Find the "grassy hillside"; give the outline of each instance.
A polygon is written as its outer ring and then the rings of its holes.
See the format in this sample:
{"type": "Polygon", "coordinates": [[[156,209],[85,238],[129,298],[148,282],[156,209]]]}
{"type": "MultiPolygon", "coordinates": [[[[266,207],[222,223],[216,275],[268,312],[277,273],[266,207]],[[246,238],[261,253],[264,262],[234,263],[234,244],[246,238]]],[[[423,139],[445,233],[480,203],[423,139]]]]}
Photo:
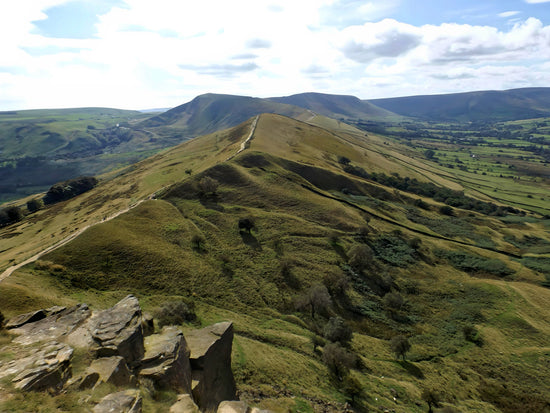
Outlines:
{"type": "Polygon", "coordinates": [[[396,114],[376,106],[369,102],[361,100],[354,96],[335,95],[316,93],[303,93],[284,97],[278,97],[270,98],[271,101],[293,105],[308,109],[316,113],[329,117],[339,119],[346,119],[350,118],[357,119],[391,119],[400,118],[396,114]]]}
{"type": "Polygon", "coordinates": [[[370,103],[400,115],[428,120],[443,121],[505,121],[550,116],[550,88],[524,88],[501,91],[483,91],[451,94],[418,96],[378,99],[369,100],[370,103]]]}
{"type": "MultiPolygon", "coordinates": [[[[544,412],[550,404],[550,392],[542,384],[550,378],[548,337],[550,333],[549,290],[540,285],[548,283],[549,221],[520,213],[497,216],[453,207],[449,216],[442,201],[395,188],[380,177],[406,178],[460,190],[462,186],[422,163],[416,152],[405,145],[348,128],[336,131],[275,115],[261,115],[247,149],[234,156],[254,124],[252,119],[234,128],[189,141],[106,178],[90,192],[41,212],[0,233],[9,242],[2,256],[22,260],[24,243],[35,251],[59,238],[62,225],[68,233],[86,219],[90,222],[156,192],[156,196],[117,217],[89,228],[82,235],[0,282],[0,310],[8,316],[42,306],[83,301],[99,309],[130,292],[137,294],[148,311],[176,296],[194,300],[201,324],[230,319],[235,323],[233,366],[241,397],[254,405],[277,411],[343,411],[346,401],[357,411],[392,410],[399,412],[427,412],[422,393],[436,394],[441,406],[466,411],[503,412],[544,412]],[[328,326],[339,316],[353,329],[353,338],[340,344],[329,344],[328,326]],[[392,337],[404,335],[412,345],[404,360],[398,360],[389,348],[392,337]],[[241,218],[253,219],[255,226],[250,233],[237,229],[241,218]],[[370,178],[361,177],[345,166],[363,170],[370,178]],[[206,177],[219,183],[208,189],[206,177]]],[[[12,405],[25,412],[37,405],[47,411],[47,406],[68,406],[67,396],[34,395],[27,399],[16,395],[12,405]]]]}

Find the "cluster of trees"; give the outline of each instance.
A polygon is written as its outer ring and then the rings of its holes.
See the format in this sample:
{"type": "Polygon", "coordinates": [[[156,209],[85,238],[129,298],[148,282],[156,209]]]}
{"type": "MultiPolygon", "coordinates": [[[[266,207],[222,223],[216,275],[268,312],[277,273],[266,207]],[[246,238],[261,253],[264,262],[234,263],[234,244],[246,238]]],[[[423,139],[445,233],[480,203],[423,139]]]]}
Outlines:
{"type": "Polygon", "coordinates": [[[404,191],[431,198],[438,202],[441,202],[453,207],[476,211],[488,215],[492,214],[503,215],[507,213],[519,214],[520,211],[510,206],[500,207],[494,204],[477,200],[467,196],[462,192],[439,186],[429,182],[420,182],[415,178],[405,177],[401,177],[397,174],[389,175],[382,173],[368,173],[363,168],[349,164],[343,167],[344,171],[351,174],[380,183],[380,184],[404,191]]]}
{"type": "Polygon", "coordinates": [[[48,191],[43,199],[45,204],[52,204],[66,200],[74,197],[92,189],[97,185],[98,181],[94,176],[85,176],[55,184],[48,191]]]}

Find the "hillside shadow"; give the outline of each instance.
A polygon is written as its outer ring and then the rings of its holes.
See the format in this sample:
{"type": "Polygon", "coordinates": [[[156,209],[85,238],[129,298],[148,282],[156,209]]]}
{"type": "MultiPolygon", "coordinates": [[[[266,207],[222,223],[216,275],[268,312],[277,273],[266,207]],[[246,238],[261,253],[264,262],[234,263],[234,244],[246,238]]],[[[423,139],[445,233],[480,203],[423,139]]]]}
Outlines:
{"type": "Polygon", "coordinates": [[[246,231],[239,231],[240,235],[244,243],[254,249],[261,251],[262,247],[259,241],[254,236],[254,235],[246,231]]]}
{"type": "Polygon", "coordinates": [[[201,196],[199,199],[200,202],[205,208],[215,210],[219,212],[223,212],[224,211],[224,207],[220,204],[219,203],[219,197],[216,193],[208,196],[201,196]]]}
{"type": "Polygon", "coordinates": [[[424,379],[425,376],[420,368],[414,364],[410,362],[405,360],[402,360],[397,362],[400,366],[404,368],[407,372],[416,378],[420,379],[424,379]]]}

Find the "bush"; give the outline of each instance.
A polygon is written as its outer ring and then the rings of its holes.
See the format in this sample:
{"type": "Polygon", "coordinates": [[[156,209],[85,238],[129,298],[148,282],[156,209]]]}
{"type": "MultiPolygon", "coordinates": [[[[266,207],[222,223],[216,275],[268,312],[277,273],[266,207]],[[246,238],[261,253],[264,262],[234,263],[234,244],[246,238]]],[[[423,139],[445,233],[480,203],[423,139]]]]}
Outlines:
{"type": "Polygon", "coordinates": [[[154,312],[154,316],[157,321],[158,326],[162,327],[166,325],[180,325],[186,322],[191,322],[196,320],[196,315],[194,311],[194,304],[191,302],[186,302],[183,300],[178,300],[176,301],[169,301],[164,304],[154,312]]]}
{"type": "Polygon", "coordinates": [[[338,342],[343,345],[348,345],[351,340],[352,340],[353,332],[351,328],[342,318],[338,317],[331,317],[329,321],[324,328],[324,337],[328,340],[332,342],[338,342]]]}
{"type": "Polygon", "coordinates": [[[471,273],[487,273],[502,277],[513,274],[513,270],[507,267],[505,263],[497,259],[491,259],[465,252],[454,251],[436,250],[435,255],[441,258],[446,258],[452,266],[460,270],[471,273]]]}
{"type": "Polygon", "coordinates": [[[16,206],[12,206],[4,209],[0,211],[0,226],[9,225],[13,223],[18,222],[22,220],[24,216],[20,208],[16,206]]]}
{"type": "Polygon", "coordinates": [[[36,212],[42,208],[44,204],[42,200],[40,199],[33,199],[29,201],[28,201],[26,205],[27,205],[27,210],[31,213],[32,213],[36,212]]]}
{"type": "Polygon", "coordinates": [[[309,306],[311,311],[311,317],[314,318],[316,314],[322,313],[326,313],[331,304],[331,299],[329,294],[327,288],[323,285],[318,284],[311,287],[305,292],[305,294],[297,298],[295,302],[296,309],[303,311],[309,306]]]}
{"type": "Polygon", "coordinates": [[[198,185],[199,191],[204,194],[215,194],[219,186],[219,182],[216,180],[207,176],[198,181],[198,185]]]}
{"type": "Polygon", "coordinates": [[[191,245],[194,250],[199,251],[203,251],[205,248],[206,239],[203,236],[196,234],[191,238],[191,245]]]}
{"type": "Polygon", "coordinates": [[[351,247],[347,254],[349,258],[348,262],[351,267],[358,271],[361,271],[365,269],[372,263],[373,259],[373,253],[370,247],[364,244],[359,244],[351,247]]]}
{"type": "Polygon", "coordinates": [[[325,364],[334,375],[341,379],[349,374],[349,369],[357,365],[357,356],[341,346],[339,343],[331,343],[324,346],[322,359],[325,364]]]}
{"type": "Polygon", "coordinates": [[[338,156],[338,163],[339,163],[343,165],[349,165],[351,161],[350,159],[344,156],[338,156]]]}
{"type": "Polygon", "coordinates": [[[243,229],[247,231],[248,233],[252,232],[250,231],[255,228],[255,224],[253,219],[248,217],[247,218],[243,218],[239,219],[238,224],[239,231],[243,230],[243,229]]]}
{"type": "Polygon", "coordinates": [[[48,191],[43,199],[45,204],[51,204],[63,201],[74,197],[92,189],[97,185],[98,181],[94,176],[85,176],[55,184],[48,191]]]}
{"type": "Polygon", "coordinates": [[[477,345],[477,346],[481,346],[483,343],[483,341],[479,333],[479,332],[474,326],[470,325],[467,325],[462,328],[462,330],[465,340],[473,343],[477,345]]]}
{"type": "Polygon", "coordinates": [[[428,412],[430,413],[433,412],[433,407],[438,407],[440,402],[440,397],[439,393],[432,389],[424,389],[421,395],[422,399],[427,403],[429,408],[428,412]]]}
{"type": "Polygon", "coordinates": [[[406,336],[398,335],[393,337],[390,341],[390,347],[391,351],[395,354],[397,358],[401,357],[404,361],[406,353],[410,350],[411,346],[406,336]]]}
{"type": "Polygon", "coordinates": [[[454,214],[454,212],[453,208],[447,205],[446,205],[439,207],[439,212],[444,215],[451,216],[455,215],[454,214]]]}

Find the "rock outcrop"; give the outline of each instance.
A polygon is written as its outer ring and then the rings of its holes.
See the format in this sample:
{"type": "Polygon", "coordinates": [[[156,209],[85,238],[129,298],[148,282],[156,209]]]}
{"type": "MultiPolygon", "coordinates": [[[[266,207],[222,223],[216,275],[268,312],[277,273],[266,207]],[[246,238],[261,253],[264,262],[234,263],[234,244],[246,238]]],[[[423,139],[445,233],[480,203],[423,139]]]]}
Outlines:
{"type": "Polygon", "coordinates": [[[25,365],[13,380],[16,388],[25,391],[37,391],[50,390],[55,392],[60,391],[66,382],[71,376],[71,367],[70,363],[73,353],[73,349],[65,344],[54,342],[46,345],[42,350],[35,353],[22,363],[25,365]]]}
{"type": "Polygon", "coordinates": [[[178,399],[176,403],[171,406],[169,413],[201,413],[198,407],[195,403],[191,395],[189,394],[182,394],[178,395],[178,399]]]}
{"type": "Polygon", "coordinates": [[[141,308],[136,297],[129,295],[114,306],[97,314],[90,326],[91,337],[93,341],[92,349],[98,357],[120,356],[124,358],[128,364],[133,367],[142,357],[144,353],[143,334],[141,322],[141,308]]]}
{"type": "Polygon", "coordinates": [[[222,322],[202,329],[189,332],[186,337],[191,352],[190,357],[193,378],[192,391],[193,397],[202,411],[216,411],[219,403],[225,400],[236,400],[236,387],[231,367],[231,355],[233,335],[233,326],[231,322],[222,322]]]}
{"type": "Polygon", "coordinates": [[[127,390],[110,394],[104,397],[93,409],[94,413],[142,413],[142,399],[138,390],[127,390]]]}
{"type": "Polygon", "coordinates": [[[141,413],[142,401],[138,387],[143,384],[148,391],[166,390],[179,392],[178,400],[170,408],[170,413],[227,412],[252,412],[248,406],[236,400],[236,388],[231,367],[231,357],[233,334],[233,326],[231,322],[220,323],[184,334],[175,326],[165,327],[159,334],[154,334],[154,323],[152,317],[143,317],[138,301],[134,296],[129,295],[109,309],[92,313],[86,304],[80,304],[70,308],[56,307],[25,314],[14,318],[7,323],[16,337],[6,350],[16,355],[12,361],[0,361],[0,378],[9,377],[17,390],[58,392],[83,391],[92,396],[100,384],[105,383],[125,390],[110,394],[92,408],[95,413],[120,412],[141,413]],[[71,380],[73,350],[71,346],[78,347],[83,353],[94,357],[83,373],[71,380]],[[144,327],[149,335],[144,338],[144,327]],[[219,404],[228,400],[233,402],[219,404]]]}
{"type": "Polygon", "coordinates": [[[189,350],[183,334],[177,327],[171,326],[163,329],[161,334],[155,334],[145,338],[145,344],[146,352],[140,364],[141,368],[139,375],[139,379],[147,379],[151,380],[157,389],[170,389],[175,390],[181,393],[191,393],[191,369],[189,359],[189,350]]]}
{"type": "MultiPolygon", "coordinates": [[[[27,322],[17,328],[11,329],[11,332],[18,335],[14,342],[21,344],[27,345],[43,341],[60,340],[68,335],[88,319],[91,315],[91,311],[86,304],[79,304],[75,306],[49,315],[34,322],[27,322]]],[[[12,320],[8,321],[11,325],[12,320]]]]}

